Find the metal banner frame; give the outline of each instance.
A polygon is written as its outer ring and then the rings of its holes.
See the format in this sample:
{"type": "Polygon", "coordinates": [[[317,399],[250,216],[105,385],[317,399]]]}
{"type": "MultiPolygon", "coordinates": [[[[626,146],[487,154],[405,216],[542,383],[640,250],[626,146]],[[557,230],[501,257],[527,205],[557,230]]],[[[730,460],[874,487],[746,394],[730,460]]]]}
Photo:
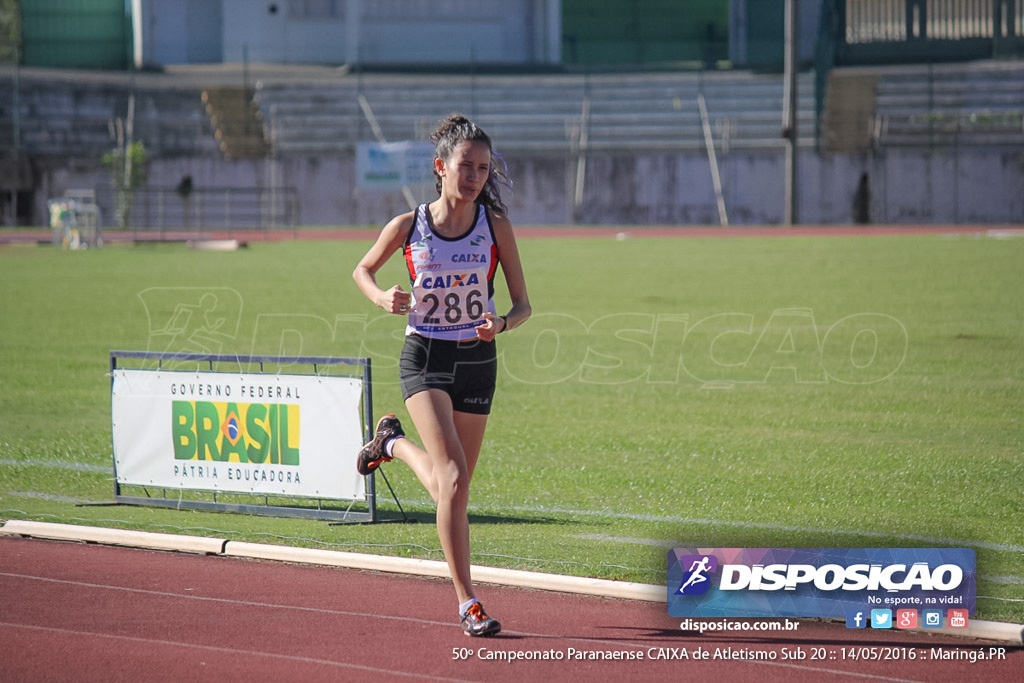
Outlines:
{"type": "MultiPolygon", "coordinates": [[[[308,507],[292,504],[273,504],[270,499],[286,497],[258,493],[220,492],[219,496],[242,497],[263,497],[263,505],[218,501],[218,492],[204,489],[173,488],[174,497],[168,497],[169,488],[160,488],[159,495],[153,495],[149,487],[136,484],[124,484],[125,488],[142,489],[144,495],[127,495],[117,477],[117,462],[114,458],[114,501],[118,504],[212,511],[322,520],[350,523],[376,523],[382,521],[378,517],[375,472],[365,478],[366,511],[352,510],[352,506],[363,501],[351,500],[347,508],[324,507],[325,500],[340,500],[319,498],[287,497],[289,501],[307,500],[312,504],[308,507]],[[212,500],[185,499],[184,493],[212,495],[212,500]]],[[[312,376],[318,376],[321,365],[330,367],[342,365],[357,368],[357,373],[342,376],[356,377],[362,380],[362,403],[364,442],[374,437],[372,406],[371,363],[369,358],[357,358],[314,356],[234,355],[129,351],[110,351],[111,392],[113,397],[114,371],[119,368],[118,359],[156,362],[155,371],[162,370],[164,362],[181,362],[201,364],[206,364],[208,372],[217,372],[215,364],[230,363],[236,368],[258,364],[258,373],[264,373],[264,365],[312,365],[312,376]]],[[[403,517],[403,521],[409,521],[386,477],[385,481],[403,517]]],[[[144,367],[130,369],[149,370],[144,367]]]]}

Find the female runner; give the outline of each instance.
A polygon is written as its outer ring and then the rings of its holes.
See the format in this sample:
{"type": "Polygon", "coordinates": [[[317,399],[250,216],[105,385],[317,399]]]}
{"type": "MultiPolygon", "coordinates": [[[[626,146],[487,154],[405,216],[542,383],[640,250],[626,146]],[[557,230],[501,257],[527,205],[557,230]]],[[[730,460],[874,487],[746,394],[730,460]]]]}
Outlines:
{"type": "Polygon", "coordinates": [[[394,414],[384,415],[377,424],[375,438],[360,451],[356,467],[364,476],[395,457],[410,466],[437,506],[436,521],[440,542],[453,580],[462,628],[470,636],[492,635],[500,631],[500,623],[486,614],[474,591],[470,573],[470,539],[467,509],[470,482],[479,456],[495,387],[497,367],[494,337],[521,324],[532,314],[515,237],[497,186],[503,175],[494,167],[492,145],[486,133],[463,115],[453,114],[440,121],[431,139],[435,144],[434,170],[439,198],[390,220],[352,274],[363,295],[385,312],[409,316],[399,373],[405,402],[424,447],[409,441],[394,414]],[[377,284],[375,274],[397,250],[402,250],[410,275],[411,293],[397,284],[385,290],[377,284]],[[500,263],[512,305],[506,315],[497,315],[493,298],[493,276],[500,263]]]}

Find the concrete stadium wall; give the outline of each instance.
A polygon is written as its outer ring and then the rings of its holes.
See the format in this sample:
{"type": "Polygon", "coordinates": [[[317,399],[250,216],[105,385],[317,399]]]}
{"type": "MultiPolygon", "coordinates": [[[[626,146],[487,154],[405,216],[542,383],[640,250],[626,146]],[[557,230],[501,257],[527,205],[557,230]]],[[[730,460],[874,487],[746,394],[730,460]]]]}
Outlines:
{"type": "MultiPolygon", "coordinates": [[[[854,222],[854,198],[861,175],[867,172],[871,189],[871,216],[874,223],[1024,223],[1024,151],[1009,152],[998,148],[976,148],[945,152],[909,149],[888,151],[885,156],[841,155],[821,156],[810,150],[800,153],[799,221],[808,224],[842,224],[854,222]]],[[[709,162],[702,152],[673,154],[589,155],[583,205],[578,222],[584,224],[718,225],[718,215],[709,162]]],[[[783,222],[785,198],[785,159],[781,150],[735,152],[718,158],[729,222],[738,225],[771,225],[783,222]]],[[[522,224],[571,223],[572,185],[576,167],[569,159],[509,160],[517,191],[510,204],[513,219],[522,224]]]]}
{"type": "MultiPolygon", "coordinates": [[[[143,141],[149,154],[147,186],[172,191],[188,175],[195,188],[295,189],[302,225],[378,225],[408,207],[401,193],[358,190],[353,143],[371,136],[357,108],[327,117],[334,124],[356,120],[362,125],[341,145],[322,150],[317,125],[305,131],[311,152],[282,148],[281,160],[225,161],[200,95],[209,84],[241,83],[243,72],[222,66],[215,74],[204,69],[128,74],[23,69],[18,80],[20,154],[32,168],[32,187],[26,187],[20,169],[11,165],[15,97],[11,88],[0,89],[0,224],[12,224],[10,194],[17,189],[19,214],[31,203],[31,223],[47,223],[46,202],[70,189],[90,189],[111,184],[99,158],[114,146],[113,124],[125,115],[128,93],[135,88],[135,139],[143,141]]],[[[879,115],[915,114],[929,124],[907,139],[882,135],[871,147],[874,151],[819,156],[806,131],[800,158],[799,222],[810,224],[840,224],[853,222],[853,196],[863,173],[870,179],[872,220],[877,223],[1024,223],[1024,148],[1018,131],[997,139],[964,125],[957,135],[941,133],[952,117],[1004,120],[1019,126],[1022,73],[1015,63],[992,62],[943,70],[901,68],[879,87],[879,115]]],[[[482,79],[458,96],[497,102],[495,142],[506,158],[516,191],[507,198],[514,222],[521,225],[614,224],[714,225],[718,219],[710,168],[700,140],[675,127],[642,147],[634,141],[651,121],[629,108],[636,98],[650,108],[690,91],[695,79],[657,74],[636,90],[607,79],[587,79],[591,94],[602,88],[604,140],[591,137],[580,211],[573,210],[577,166],[571,139],[560,127],[574,115],[582,81],[562,75],[535,85],[542,98],[557,98],[558,88],[574,85],[552,137],[537,136],[535,117],[543,113],[547,99],[526,100],[502,78],[482,79]],[[516,140],[513,132],[524,129],[532,132],[516,140]]],[[[731,224],[770,225],[783,221],[785,184],[784,150],[773,115],[778,84],[742,74],[723,74],[712,89],[711,76],[702,76],[710,104],[721,107],[715,116],[727,120],[748,109],[771,121],[752,138],[733,134],[727,149],[717,150],[726,204],[731,224]]],[[[313,109],[328,107],[315,97],[325,90],[333,97],[355,99],[353,92],[340,87],[336,69],[280,66],[264,67],[261,78],[298,83],[295,97],[313,109]]],[[[425,98],[437,88],[424,86],[397,107],[389,102],[406,87],[397,75],[359,76],[371,98],[381,99],[377,111],[407,113],[420,96],[419,113],[438,111],[437,100],[425,98]]],[[[417,202],[434,198],[432,186],[412,188],[417,202]]],[[[0,65],[0,83],[12,83],[11,74],[0,65]]],[[[735,132],[754,125],[742,119],[735,132]]]]}
{"type": "MultiPolygon", "coordinates": [[[[899,224],[936,223],[1024,224],[1024,152],[976,148],[945,152],[893,149],[884,156],[833,155],[824,158],[809,150],[800,155],[799,220],[806,224],[843,224],[853,222],[853,197],[862,173],[870,175],[872,222],[899,224]]],[[[275,175],[281,186],[295,187],[298,192],[302,225],[381,225],[390,217],[407,209],[402,193],[357,190],[354,158],[341,156],[230,162],[216,157],[156,159],[149,164],[149,186],[172,188],[189,174],[196,188],[210,187],[271,188],[275,175]]],[[[582,224],[716,225],[718,217],[709,164],[703,153],[670,153],[662,154],[592,154],[588,157],[583,206],[575,222],[582,224]]],[[[785,182],[784,156],[781,150],[734,152],[719,158],[724,194],[731,225],[774,225],[783,221],[785,182]]],[[[507,199],[515,225],[561,225],[574,223],[572,201],[576,162],[567,156],[532,153],[507,157],[515,191],[507,199]]],[[[37,163],[36,217],[45,217],[45,201],[70,189],[109,184],[106,173],[90,162],[53,159],[37,163]]],[[[413,187],[416,201],[430,201],[435,195],[432,186],[413,187]]]]}

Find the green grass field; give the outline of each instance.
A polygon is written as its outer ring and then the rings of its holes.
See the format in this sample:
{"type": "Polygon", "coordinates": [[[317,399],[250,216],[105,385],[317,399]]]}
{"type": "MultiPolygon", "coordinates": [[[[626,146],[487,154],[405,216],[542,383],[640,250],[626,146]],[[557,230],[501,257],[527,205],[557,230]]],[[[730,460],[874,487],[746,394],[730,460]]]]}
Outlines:
{"type": "MultiPolygon", "coordinates": [[[[738,547],[970,546],[979,554],[978,618],[1024,622],[1024,241],[934,235],[913,237],[541,239],[521,243],[535,316],[526,326],[499,338],[502,360],[496,404],[472,494],[473,561],[478,564],[657,583],[664,582],[666,549],[675,545],[738,547]]],[[[432,523],[336,527],[322,522],[119,506],[82,506],[112,501],[108,356],[110,349],[153,349],[151,310],[204,290],[230,291],[240,304],[238,321],[217,340],[223,352],[369,356],[374,360],[374,411],[403,415],[395,369],[403,324],[362,300],[349,275],[367,242],[265,243],[232,253],[199,253],[178,245],[110,247],[91,252],[65,252],[46,247],[0,247],[0,517],[218,535],[233,539],[442,559],[432,523]]],[[[422,522],[433,522],[429,500],[403,465],[391,464],[387,471],[405,508],[422,522]]],[[[380,276],[381,283],[408,282],[397,259],[380,276]]]]}

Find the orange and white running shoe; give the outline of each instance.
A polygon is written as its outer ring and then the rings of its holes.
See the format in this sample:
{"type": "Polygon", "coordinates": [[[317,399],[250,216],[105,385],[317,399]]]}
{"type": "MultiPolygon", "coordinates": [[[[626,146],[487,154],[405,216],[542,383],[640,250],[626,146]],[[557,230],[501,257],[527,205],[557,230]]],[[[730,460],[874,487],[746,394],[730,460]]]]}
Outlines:
{"type": "Polygon", "coordinates": [[[487,616],[481,603],[476,601],[469,608],[465,614],[461,617],[461,625],[466,635],[475,637],[482,636],[489,636],[497,634],[501,629],[500,623],[496,620],[487,616]]]}
{"type": "Polygon", "coordinates": [[[394,414],[386,414],[377,423],[374,438],[361,449],[357,459],[357,469],[359,473],[365,476],[377,469],[383,462],[390,462],[394,458],[386,453],[385,445],[389,440],[405,436],[404,432],[398,419],[394,414]]]}

